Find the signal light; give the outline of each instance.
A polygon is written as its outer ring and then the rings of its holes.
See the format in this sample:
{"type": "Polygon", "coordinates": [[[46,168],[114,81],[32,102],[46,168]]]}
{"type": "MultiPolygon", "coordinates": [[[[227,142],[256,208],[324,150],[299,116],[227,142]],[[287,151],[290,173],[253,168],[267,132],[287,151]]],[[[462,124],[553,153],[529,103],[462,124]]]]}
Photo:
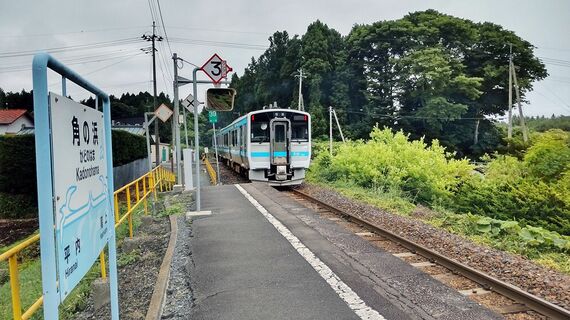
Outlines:
{"type": "Polygon", "coordinates": [[[306,115],[304,115],[304,121],[307,121],[308,120],[308,116],[306,115]]]}
{"type": "Polygon", "coordinates": [[[254,119],[254,115],[251,116],[251,121],[253,122],[255,118],[254,119]]]}

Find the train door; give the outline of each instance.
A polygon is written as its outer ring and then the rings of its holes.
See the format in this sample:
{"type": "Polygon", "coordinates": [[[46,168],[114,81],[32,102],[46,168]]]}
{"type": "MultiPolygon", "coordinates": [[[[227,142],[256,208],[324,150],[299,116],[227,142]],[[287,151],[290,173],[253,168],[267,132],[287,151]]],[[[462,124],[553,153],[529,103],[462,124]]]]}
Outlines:
{"type": "Polygon", "coordinates": [[[275,119],[271,121],[270,142],[270,154],[271,164],[279,166],[285,166],[289,164],[289,157],[290,125],[289,120],[285,119],[275,119]]]}

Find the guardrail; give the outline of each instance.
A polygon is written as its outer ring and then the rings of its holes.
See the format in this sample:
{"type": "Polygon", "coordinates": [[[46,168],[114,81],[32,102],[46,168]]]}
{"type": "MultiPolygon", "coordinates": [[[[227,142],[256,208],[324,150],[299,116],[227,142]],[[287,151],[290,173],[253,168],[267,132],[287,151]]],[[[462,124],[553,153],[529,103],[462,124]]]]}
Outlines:
{"type": "MultiPolygon", "coordinates": [[[[129,237],[133,238],[133,224],[132,213],[143,204],[145,213],[148,214],[148,198],[153,194],[155,200],[157,200],[157,191],[171,190],[175,182],[175,174],[161,166],[158,166],[151,171],[114,192],[115,228],[117,228],[126,221],[128,221],[129,231],[129,237]],[[126,205],[126,211],[121,215],[120,205],[126,205]],[[124,199],[125,202],[119,201],[119,198],[124,199]]],[[[39,298],[28,308],[22,314],[22,309],[20,297],[20,289],[18,263],[18,254],[22,251],[40,240],[39,234],[35,234],[17,245],[16,245],[0,255],[0,262],[8,261],[9,274],[11,293],[13,320],[28,320],[39,309],[43,302],[43,296],[39,298]]],[[[100,254],[101,276],[104,280],[106,277],[105,260],[104,249],[100,254]]]]}
{"type": "Polygon", "coordinates": [[[217,182],[218,178],[215,170],[209,161],[208,157],[204,154],[203,159],[204,163],[205,163],[208,174],[209,174],[212,185],[217,185],[217,182]]]}

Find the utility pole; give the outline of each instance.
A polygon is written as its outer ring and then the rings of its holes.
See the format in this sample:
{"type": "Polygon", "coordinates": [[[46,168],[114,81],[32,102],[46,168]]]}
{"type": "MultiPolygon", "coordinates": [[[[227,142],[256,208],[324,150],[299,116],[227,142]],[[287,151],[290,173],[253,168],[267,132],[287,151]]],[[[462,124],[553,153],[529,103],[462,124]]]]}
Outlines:
{"type": "Polygon", "coordinates": [[[509,87],[508,108],[509,106],[508,113],[508,139],[512,139],[512,67],[511,69],[512,61],[512,44],[509,44],[510,48],[509,59],[509,87]]]}
{"type": "Polygon", "coordinates": [[[340,135],[343,142],[344,144],[345,140],[340,124],[337,116],[336,111],[332,106],[330,106],[330,110],[331,110],[336,122],[338,130],[339,130],[340,135]]]}
{"type": "Polygon", "coordinates": [[[173,57],[174,77],[173,84],[174,88],[173,92],[174,96],[174,105],[173,128],[173,144],[176,149],[176,164],[177,184],[180,185],[182,184],[181,162],[180,161],[181,157],[180,136],[179,111],[179,100],[178,67],[178,60],[177,53],[173,53],[173,57]]]}
{"type": "Polygon", "coordinates": [[[528,142],[528,134],[524,117],[522,107],[520,93],[520,88],[518,84],[514,63],[511,62],[510,67],[512,71],[511,72],[513,76],[514,86],[515,86],[515,90],[519,112],[520,120],[521,124],[521,128],[523,136],[523,140],[525,143],[528,142]]]}
{"type": "Polygon", "coordinates": [[[299,71],[299,74],[294,76],[299,78],[299,82],[298,95],[299,93],[298,100],[298,110],[303,111],[304,111],[303,99],[302,94],[302,79],[307,76],[305,75],[303,75],[303,71],[301,67],[298,71],[299,71]]]}
{"type": "MultiPolygon", "coordinates": [[[[161,41],[164,39],[160,36],[156,36],[156,30],[155,21],[153,21],[153,31],[152,36],[150,35],[143,34],[141,38],[147,41],[152,41],[152,55],[153,77],[153,105],[150,111],[153,112],[157,109],[157,96],[156,73],[156,66],[155,55],[156,51],[155,45],[155,41],[161,41]]],[[[159,121],[155,121],[155,142],[156,164],[157,167],[160,163],[160,149],[159,142],[160,144],[159,133],[159,121]]]]}
{"type": "Polygon", "coordinates": [[[329,106],[329,150],[331,158],[333,154],[333,137],[332,118],[332,108],[333,107],[329,106]]]}

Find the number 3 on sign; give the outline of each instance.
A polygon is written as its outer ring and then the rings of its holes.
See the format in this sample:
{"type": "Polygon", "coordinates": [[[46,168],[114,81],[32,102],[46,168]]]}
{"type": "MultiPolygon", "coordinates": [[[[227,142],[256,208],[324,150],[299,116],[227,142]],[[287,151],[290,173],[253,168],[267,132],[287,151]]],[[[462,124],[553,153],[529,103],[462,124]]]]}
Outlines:
{"type": "Polygon", "coordinates": [[[221,61],[210,61],[210,64],[212,64],[212,68],[215,69],[212,71],[212,75],[217,76],[221,75],[222,71],[221,67],[222,63],[221,61]]]}

